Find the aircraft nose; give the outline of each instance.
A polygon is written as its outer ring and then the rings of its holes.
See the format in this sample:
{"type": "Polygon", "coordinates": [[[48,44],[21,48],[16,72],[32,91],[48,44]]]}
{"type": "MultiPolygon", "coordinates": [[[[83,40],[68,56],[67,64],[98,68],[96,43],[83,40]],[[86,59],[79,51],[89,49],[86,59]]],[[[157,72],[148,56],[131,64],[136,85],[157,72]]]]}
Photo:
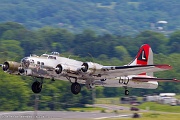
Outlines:
{"type": "Polygon", "coordinates": [[[21,62],[24,67],[28,68],[30,64],[30,62],[28,58],[29,57],[26,57],[22,59],[21,62]]]}

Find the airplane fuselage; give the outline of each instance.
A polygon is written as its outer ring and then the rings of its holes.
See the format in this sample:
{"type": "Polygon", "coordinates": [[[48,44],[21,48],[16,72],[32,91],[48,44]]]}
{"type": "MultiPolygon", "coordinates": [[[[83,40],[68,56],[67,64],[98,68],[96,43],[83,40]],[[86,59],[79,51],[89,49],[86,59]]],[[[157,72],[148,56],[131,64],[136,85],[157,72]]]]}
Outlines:
{"type": "Polygon", "coordinates": [[[125,86],[127,87],[138,88],[155,89],[158,87],[158,83],[156,82],[148,81],[150,82],[140,82],[134,81],[130,78],[132,78],[132,74],[131,76],[115,78],[116,77],[112,78],[112,76],[106,75],[106,71],[102,71],[98,73],[100,74],[95,75],[91,76],[88,74],[81,72],[77,74],[71,73],[71,69],[73,71],[77,71],[78,66],[82,66],[83,62],[67,58],[54,55],[43,54],[42,56],[34,56],[26,57],[22,59],[22,64],[28,64],[24,74],[31,76],[34,76],[47,78],[64,79],[64,77],[67,75],[80,80],[79,83],[85,84],[86,81],[84,80],[89,79],[93,79],[95,80],[91,83],[96,86],[113,87],[121,87],[125,86]],[[63,67],[66,67],[66,72],[65,76],[63,74],[55,74],[57,73],[53,70],[60,64],[63,64],[63,67]],[[67,71],[68,69],[68,65],[69,67],[69,71],[67,71]],[[100,75],[101,74],[103,74],[103,77],[100,75]]]}

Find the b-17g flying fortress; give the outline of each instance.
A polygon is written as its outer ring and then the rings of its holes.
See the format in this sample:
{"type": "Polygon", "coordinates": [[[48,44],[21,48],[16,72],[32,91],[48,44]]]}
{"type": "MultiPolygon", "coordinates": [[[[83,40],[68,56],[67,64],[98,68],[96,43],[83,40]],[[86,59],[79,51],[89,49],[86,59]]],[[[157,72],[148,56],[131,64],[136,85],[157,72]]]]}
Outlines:
{"type": "Polygon", "coordinates": [[[22,59],[21,62],[9,61],[5,61],[4,64],[1,64],[3,71],[10,74],[21,75],[26,76],[30,76],[34,78],[34,81],[32,85],[32,91],[35,93],[40,93],[42,89],[44,77],[53,80],[69,80],[71,83],[71,92],[74,94],[78,94],[81,90],[81,84],[85,84],[88,89],[93,89],[94,86],[115,87],[125,87],[125,95],[129,95],[129,91],[128,88],[135,88],[156,89],[158,86],[158,82],[180,82],[180,80],[174,79],[158,78],[153,76],[153,72],[168,70],[172,69],[171,65],[163,64],[153,64],[153,53],[151,47],[147,44],[142,45],[133,61],[126,65],[122,66],[105,66],[97,63],[91,62],[84,62],[75,60],[69,58],[61,57],[58,52],[53,52],[50,54],[44,54],[40,56],[35,55],[31,55],[22,59]]]}

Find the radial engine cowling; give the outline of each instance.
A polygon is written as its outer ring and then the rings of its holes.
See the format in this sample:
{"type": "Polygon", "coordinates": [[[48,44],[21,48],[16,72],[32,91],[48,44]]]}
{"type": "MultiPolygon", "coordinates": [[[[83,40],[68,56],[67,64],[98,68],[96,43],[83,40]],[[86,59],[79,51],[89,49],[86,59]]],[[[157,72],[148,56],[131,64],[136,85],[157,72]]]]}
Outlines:
{"type": "Polygon", "coordinates": [[[4,63],[2,67],[3,71],[7,71],[13,73],[14,72],[18,72],[18,68],[19,68],[21,64],[17,62],[11,61],[8,61],[4,62],[4,63]]]}
{"type": "Polygon", "coordinates": [[[63,73],[63,70],[65,72],[69,70],[70,68],[66,65],[64,65],[58,64],[55,69],[55,71],[58,75],[59,74],[63,73]]]}
{"type": "Polygon", "coordinates": [[[87,63],[83,63],[82,66],[81,70],[84,72],[86,72],[90,74],[99,74],[101,71],[101,69],[103,66],[99,64],[91,62],[85,62],[87,63]]]}

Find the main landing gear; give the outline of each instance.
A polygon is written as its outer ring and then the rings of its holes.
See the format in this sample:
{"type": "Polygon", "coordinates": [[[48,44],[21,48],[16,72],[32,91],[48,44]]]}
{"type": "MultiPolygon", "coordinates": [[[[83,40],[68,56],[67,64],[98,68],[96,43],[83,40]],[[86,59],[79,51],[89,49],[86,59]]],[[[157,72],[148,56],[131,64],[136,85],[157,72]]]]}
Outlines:
{"type": "Polygon", "coordinates": [[[81,85],[79,83],[75,82],[73,84],[72,82],[71,88],[71,92],[76,95],[81,91],[81,85]]]}
{"type": "Polygon", "coordinates": [[[44,78],[41,78],[41,82],[37,81],[37,80],[33,83],[31,87],[33,92],[36,93],[40,93],[42,89],[43,79],[44,78]]]}
{"type": "Polygon", "coordinates": [[[76,77],[66,77],[69,80],[69,82],[71,82],[73,84],[71,85],[71,92],[76,95],[77,95],[78,93],[80,93],[81,90],[81,85],[77,82],[77,78],[76,77]],[[72,82],[72,79],[74,79],[74,82],[72,82]],[[73,78],[71,79],[71,78],[73,78]]]}
{"type": "MultiPolygon", "coordinates": [[[[35,81],[32,85],[31,88],[34,93],[36,93],[36,94],[41,92],[42,88],[43,81],[44,77],[43,79],[42,77],[40,82],[36,80],[36,79],[35,77],[35,81]]],[[[81,89],[81,85],[78,83],[77,82],[77,78],[73,84],[72,82],[71,88],[71,92],[76,95],[79,93],[80,93],[81,89]]]]}

